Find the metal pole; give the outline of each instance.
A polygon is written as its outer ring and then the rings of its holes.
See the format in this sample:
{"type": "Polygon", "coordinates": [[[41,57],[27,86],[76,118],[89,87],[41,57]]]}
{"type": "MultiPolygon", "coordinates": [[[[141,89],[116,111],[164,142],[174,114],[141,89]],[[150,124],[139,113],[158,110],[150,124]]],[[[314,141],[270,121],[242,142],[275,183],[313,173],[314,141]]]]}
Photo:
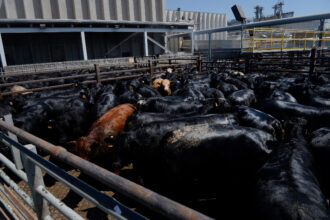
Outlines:
{"type": "Polygon", "coordinates": [[[144,56],[149,56],[148,45],[148,37],[147,32],[144,32],[144,56]]]}
{"type": "Polygon", "coordinates": [[[81,34],[81,41],[82,45],[83,57],[84,60],[88,60],[87,50],[85,36],[85,32],[80,32],[81,34]]]}
{"type": "MultiPolygon", "coordinates": [[[[318,46],[321,50],[322,48],[322,41],[323,35],[325,28],[325,19],[321,19],[320,21],[319,32],[320,30],[319,35],[319,41],[318,46]]],[[[320,57],[321,53],[320,49],[319,51],[318,49],[318,57],[320,57]]]]}
{"type": "Polygon", "coordinates": [[[244,24],[242,21],[241,30],[241,50],[240,50],[242,54],[243,50],[243,24],[244,24]]]}
{"type": "Polygon", "coordinates": [[[4,67],[8,66],[7,65],[5,54],[4,47],[1,34],[0,32],[0,55],[3,68],[4,67]]]}
{"type": "Polygon", "coordinates": [[[192,31],[191,36],[191,54],[194,55],[194,51],[195,43],[194,34],[192,31]]]}
{"type": "Polygon", "coordinates": [[[208,55],[209,53],[208,60],[211,61],[212,57],[212,46],[211,45],[212,33],[209,33],[208,49],[208,55]]]}
{"type": "MultiPolygon", "coordinates": [[[[39,194],[36,191],[39,186],[44,186],[43,175],[42,177],[41,169],[34,164],[27,156],[22,154],[23,163],[25,168],[28,180],[28,184],[31,192],[34,204],[34,207],[39,220],[44,219],[51,219],[48,205],[45,199],[39,194]]],[[[25,147],[36,154],[37,154],[37,151],[35,146],[30,144],[29,145],[25,145],[25,147]]]]}
{"type": "MultiPolygon", "coordinates": [[[[23,165],[21,159],[20,151],[11,145],[10,144],[10,148],[12,153],[14,164],[15,162],[16,169],[21,170],[23,169],[23,165]]],[[[10,114],[6,115],[4,115],[4,120],[8,123],[12,125],[14,125],[12,117],[12,115],[10,114]]],[[[8,136],[15,141],[18,142],[17,136],[13,134],[10,132],[8,132],[8,136]]]]}

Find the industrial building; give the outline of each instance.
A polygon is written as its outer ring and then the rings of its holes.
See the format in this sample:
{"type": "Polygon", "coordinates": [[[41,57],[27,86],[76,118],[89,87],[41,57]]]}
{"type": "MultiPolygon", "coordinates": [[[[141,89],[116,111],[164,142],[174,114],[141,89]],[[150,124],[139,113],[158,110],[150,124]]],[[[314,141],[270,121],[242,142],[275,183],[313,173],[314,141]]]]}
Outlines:
{"type": "Polygon", "coordinates": [[[25,0],[20,1],[2,0],[0,4],[0,47],[2,66],[52,62],[100,59],[115,57],[122,57],[139,56],[160,54],[165,52],[164,41],[166,33],[176,32],[193,32],[193,24],[189,22],[166,22],[165,0],[126,0],[96,1],[74,0],[65,1],[59,0],[52,1],[48,0],[39,1],[25,0]]]}

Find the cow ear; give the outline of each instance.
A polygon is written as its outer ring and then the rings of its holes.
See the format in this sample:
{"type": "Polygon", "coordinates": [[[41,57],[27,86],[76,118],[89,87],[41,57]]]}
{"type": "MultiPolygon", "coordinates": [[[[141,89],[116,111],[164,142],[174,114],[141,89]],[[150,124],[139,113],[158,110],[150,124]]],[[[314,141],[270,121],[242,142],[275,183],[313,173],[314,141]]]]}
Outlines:
{"type": "Polygon", "coordinates": [[[77,142],[78,141],[69,141],[71,142],[67,142],[66,145],[69,149],[70,149],[75,146],[76,146],[77,142]]]}

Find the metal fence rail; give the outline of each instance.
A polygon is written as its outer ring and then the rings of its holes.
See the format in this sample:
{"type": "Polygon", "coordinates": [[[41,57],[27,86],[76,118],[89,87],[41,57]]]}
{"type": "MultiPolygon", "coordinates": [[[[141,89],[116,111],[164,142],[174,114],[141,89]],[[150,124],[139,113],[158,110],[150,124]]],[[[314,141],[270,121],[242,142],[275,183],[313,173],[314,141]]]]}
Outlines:
{"type": "MultiPolygon", "coordinates": [[[[61,212],[65,216],[69,219],[83,219],[80,215],[67,206],[48,191],[43,184],[43,178],[40,167],[55,179],[63,183],[78,194],[91,202],[108,214],[118,219],[147,219],[117,201],[113,198],[102,193],[80,180],[74,177],[50,162],[38,155],[35,146],[30,144],[24,146],[3,133],[4,132],[0,132],[0,139],[7,145],[18,150],[20,154],[25,172],[20,169],[17,169],[15,164],[9,160],[2,154],[0,154],[0,161],[15,174],[29,185],[32,195],[32,200],[4,171],[0,171],[0,178],[11,187],[29,206],[35,210],[39,219],[51,219],[46,201],[51,204],[61,212]]],[[[17,153],[12,156],[17,157],[17,153]]]]}
{"type": "Polygon", "coordinates": [[[290,29],[268,28],[253,28],[244,30],[243,47],[243,52],[255,52],[278,51],[293,51],[317,49],[326,49],[330,48],[330,31],[320,31],[302,30],[290,29]]]}
{"type": "MultiPolygon", "coordinates": [[[[22,93],[28,93],[61,88],[65,88],[81,84],[93,84],[118,80],[124,79],[128,79],[157,74],[165,72],[164,69],[190,65],[195,66],[199,64],[199,57],[172,57],[168,58],[155,59],[136,63],[119,64],[107,66],[100,66],[96,63],[93,68],[70,69],[71,71],[78,70],[84,70],[89,71],[89,73],[81,74],[76,74],[61,76],[49,76],[45,78],[44,74],[51,74],[51,71],[41,72],[23,72],[11,73],[2,75],[2,83],[0,83],[0,89],[4,90],[0,93],[0,97],[3,96],[16,95],[22,93]],[[52,83],[52,86],[47,86],[37,87],[33,86],[23,91],[7,91],[6,88],[17,85],[38,85],[41,83],[52,83]],[[6,78],[13,78],[23,76],[42,77],[39,79],[21,81],[7,82],[6,78]],[[127,72],[131,72],[132,74],[127,76],[115,75],[117,74],[121,74],[127,72]],[[108,71],[105,70],[115,68],[114,70],[108,71]]],[[[62,70],[65,72],[70,70],[62,70]]]]}
{"type": "MultiPolygon", "coordinates": [[[[33,204],[39,219],[50,219],[48,208],[46,200],[61,211],[67,217],[71,219],[82,219],[79,215],[56,198],[45,189],[41,173],[40,168],[57,180],[63,183],[75,192],[93,203],[102,210],[118,219],[146,219],[146,218],[128,208],[111,197],[102,193],[80,180],[72,176],[55,165],[46,160],[37,154],[35,146],[48,153],[53,157],[75,168],[79,169],[86,174],[96,180],[112,188],[116,191],[140,203],[170,219],[212,219],[204,215],[156,193],[102,168],[66,151],[65,149],[59,146],[55,146],[16,127],[4,121],[0,120],[0,128],[6,131],[11,135],[15,135],[32,144],[24,146],[14,140],[4,133],[0,131],[0,139],[6,144],[18,150],[19,154],[13,151],[13,157],[22,156],[23,166],[26,173],[17,168],[15,164],[0,154],[0,161],[22,179],[28,182],[32,193],[33,204]]],[[[10,179],[1,174],[0,177],[4,176],[9,183],[10,179]]],[[[17,191],[20,189],[12,184],[17,191]]]]}

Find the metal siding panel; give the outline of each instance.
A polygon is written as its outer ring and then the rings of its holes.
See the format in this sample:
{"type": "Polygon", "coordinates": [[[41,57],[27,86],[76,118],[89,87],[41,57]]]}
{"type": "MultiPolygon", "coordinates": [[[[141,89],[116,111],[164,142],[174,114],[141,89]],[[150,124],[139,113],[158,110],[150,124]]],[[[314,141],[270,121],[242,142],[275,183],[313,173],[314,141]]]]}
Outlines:
{"type": "MultiPolygon", "coordinates": [[[[42,19],[42,15],[41,2],[40,0],[33,0],[33,5],[35,16],[35,18],[42,19]]],[[[30,7],[32,6],[27,6],[30,7]]]]}
{"type": "Polygon", "coordinates": [[[87,19],[85,20],[89,19],[89,11],[88,4],[89,6],[88,1],[89,0],[81,0],[82,14],[82,19],[87,19]]]}
{"type": "MultiPolygon", "coordinates": [[[[24,6],[23,1],[24,0],[15,0],[17,15],[18,18],[25,18],[24,6]]],[[[1,0],[0,2],[0,6],[1,8],[1,0]]],[[[0,13],[1,14],[2,13],[0,8],[0,13]]],[[[0,15],[0,19],[2,16],[0,15]]]]}
{"type": "Polygon", "coordinates": [[[137,0],[139,5],[139,9],[140,21],[146,21],[146,13],[145,4],[145,0],[137,0]]]}
{"type": "Polygon", "coordinates": [[[126,13],[125,20],[134,21],[135,13],[134,9],[134,5],[133,0],[124,0],[122,1],[126,3],[122,5],[126,5],[125,6],[125,7],[123,6],[123,11],[127,12],[126,13]]]}
{"type": "Polygon", "coordinates": [[[81,0],[72,0],[73,2],[73,10],[74,18],[77,19],[82,19],[83,17],[82,9],[82,5],[81,0]]]}
{"type": "Polygon", "coordinates": [[[150,0],[144,0],[145,17],[145,21],[151,21],[152,19],[150,0]]]}
{"type": "Polygon", "coordinates": [[[173,11],[172,16],[172,20],[170,21],[175,22],[176,22],[176,11],[173,11]]]}
{"type": "MultiPolygon", "coordinates": [[[[146,21],[157,21],[161,22],[170,21],[175,21],[175,10],[170,11],[166,11],[166,0],[0,0],[0,18],[10,18],[14,19],[21,18],[32,19],[36,18],[45,19],[70,19],[113,20],[146,21]]],[[[193,15],[192,11],[185,13],[186,20],[192,19],[193,15]]]]}
{"type": "Polygon", "coordinates": [[[11,0],[4,0],[4,6],[6,14],[6,16],[8,19],[17,18],[17,14],[15,1],[11,0]]]}
{"type": "Polygon", "coordinates": [[[139,1],[137,0],[133,0],[134,17],[134,19],[133,17],[134,21],[141,21],[140,19],[141,15],[140,17],[139,1]]]}
{"type": "Polygon", "coordinates": [[[73,0],[66,0],[67,18],[69,19],[73,19],[75,18],[74,13],[74,11],[73,0]]]}
{"type": "Polygon", "coordinates": [[[116,11],[116,7],[115,0],[111,0],[109,1],[110,11],[110,19],[112,20],[116,20],[117,18],[116,11]]]}
{"type": "Polygon", "coordinates": [[[157,14],[157,21],[163,22],[166,21],[165,18],[166,5],[165,0],[153,0],[157,3],[156,8],[158,9],[157,14]]]}
{"type": "Polygon", "coordinates": [[[0,18],[6,18],[7,16],[6,17],[5,5],[4,0],[0,0],[0,18]]]}
{"type": "Polygon", "coordinates": [[[127,7],[128,9],[127,4],[127,0],[123,0],[119,1],[121,2],[121,11],[120,11],[122,15],[122,20],[128,20],[128,15],[127,11],[128,13],[127,7]]]}
{"type": "Polygon", "coordinates": [[[119,21],[123,20],[122,11],[122,1],[120,0],[115,0],[115,5],[116,15],[116,19],[114,20],[121,20],[119,21]]]}
{"type": "Polygon", "coordinates": [[[103,20],[104,18],[104,13],[103,0],[96,0],[95,3],[95,9],[96,19],[99,20],[103,20]]]}
{"type": "Polygon", "coordinates": [[[102,6],[103,10],[102,15],[103,13],[103,20],[110,20],[111,16],[110,15],[110,4],[109,6],[110,1],[108,0],[102,0],[102,6]]]}
{"type": "Polygon", "coordinates": [[[167,22],[171,22],[172,15],[172,11],[170,10],[166,10],[166,20],[167,22]]]}
{"type": "Polygon", "coordinates": [[[87,1],[88,5],[88,11],[89,19],[92,20],[96,20],[97,18],[96,5],[96,1],[94,0],[89,0],[87,1]]]}
{"type": "MultiPolygon", "coordinates": [[[[220,14],[216,14],[215,19],[215,28],[219,27],[220,25],[220,14]]],[[[215,39],[218,40],[220,39],[219,34],[220,33],[216,33],[215,35],[215,39]]]]}
{"type": "Polygon", "coordinates": [[[57,5],[59,17],[59,19],[66,19],[68,18],[67,13],[67,9],[66,0],[55,0],[57,1],[57,5]]]}
{"type": "Polygon", "coordinates": [[[43,0],[39,3],[41,3],[41,6],[42,18],[47,19],[51,19],[52,17],[52,11],[51,4],[50,0],[43,0]]]}
{"type": "Polygon", "coordinates": [[[149,0],[150,7],[149,7],[151,18],[150,22],[151,21],[153,22],[157,20],[156,15],[156,10],[157,12],[155,1],[153,0],[149,0]]]}
{"type": "MultiPolygon", "coordinates": [[[[203,13],[202,20],[202,25],[201,30],[203,30],[207,29],[207,13],[203,13]]],[[[205,34],[204,36],[203,34],[203,40],[207,40],[208,38],[209,37],[205,34]]]]}

